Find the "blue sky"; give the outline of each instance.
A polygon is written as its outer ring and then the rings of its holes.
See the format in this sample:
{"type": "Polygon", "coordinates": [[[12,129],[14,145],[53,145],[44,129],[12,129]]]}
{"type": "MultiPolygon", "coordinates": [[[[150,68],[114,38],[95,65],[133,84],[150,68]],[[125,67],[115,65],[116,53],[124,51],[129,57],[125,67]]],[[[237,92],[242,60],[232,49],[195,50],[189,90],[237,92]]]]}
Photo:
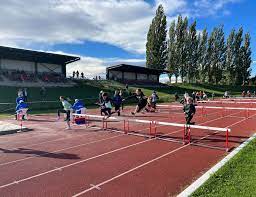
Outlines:
{"type": "MultiPolygon", "coordinates": [[[[86,76],[91,77],[98,75],[105,75],[105,67],[111,65],[121,63],[128,63],[142,66],[145,65],[145,49],[146,35],[157,6],[163,4],[168,20],[168,24],[180,14],[184,16],[188,16],[190,22],[197,19],[197,29],[201,30],[206,27],[210,31],[216,26],[223,24],[227,36],[233,27],[237,29],[242,26],[245,32],[250,32],[251,36],[252,60],[256,61],[256,56],[255,52],[256,46],[256,32],[255,13],[256,1],[250,0],[147,0],[94,0],[37,0],[36,4],[31,0],[25,0],[21,3],[18,1],[10,0],[1,4],[0,22],[1,26],[0,37],[0,44],[10,46],[77,55],[81,56],[81,61],[68,66],[68,72],[70,73],[74,70],[84,71],[86,76]]],[[[252,64],[253,74],[256,75],[256,62],[252,64]]]]}

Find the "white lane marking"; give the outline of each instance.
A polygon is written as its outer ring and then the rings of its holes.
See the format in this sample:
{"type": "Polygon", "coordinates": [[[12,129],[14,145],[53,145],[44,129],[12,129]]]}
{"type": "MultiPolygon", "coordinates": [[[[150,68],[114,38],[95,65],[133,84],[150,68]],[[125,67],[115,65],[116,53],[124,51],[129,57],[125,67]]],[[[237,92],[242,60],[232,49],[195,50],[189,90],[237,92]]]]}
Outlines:
{"type": "Polygon", "coordinates": [[[93,187],[91,187],[88,189],[74,195],[71,197],[77,197],[90,191],[94,189],[96,188],[94,187],[99,187],[110,182],[123,176],[134,171],[147,165],[153,163],[153,162],[165,157],[178,151],[179,150],[180,150],[190,145],[188,144],[184,146],[182,146],[173,150],[162,155],[151,160],[133,168],[118,175],[98,184],[93,187]]]}
{"type": "Polygon", "coordinates": [[[97,190],[101,190],[101,188],[93,184],[90,184],[91,187],[97,189],[97,190]]]}
{"type": "MultiPolygon", "coordinates": [[[[122,173],[107,180],[100,183],[95,186],[100,187],[106,184],[127,174],[128,174],[136,170],[152,163],[176,152],[181,149],[185,148],[191,144],[187,144],[187,145],[182,146],[167,153],[153,159],[138,166],[122,173]]],[[[77,197],[90,191],[96,188],[92,187],[91,187],[74,195],[71,197],[77,197]]],[[[210,135],[207,135],[199,139],[200,140],[207,138],[210,135]]]]}
{"type": "MultiPolygon", "coordinates": [[[[31,156],[24,158],[20,159],[7,162],[3,163],[0,163],[0,166],[3,166],[11,164],[16,163],[30,159],[46,155],[53,153],[59,152],[62,151],[71,149],[83,146],[88,145],[99,142],[119,137],[126,135],[124,133],[123,135],[119,135],[111,137],[105,138],[98,140],[87,143],[81,144],[74,146],[69,147],[62,149],[57,150],[50,153],[44,153],[39,155],[31,156]]],[[[139,130],[139,131],[148,130],[146,129],[148,128],[144,129],[139,130]]],[[[99,127],[95,127],[93,128],[102,129],[99,127]]],[[[110,130],[111,132],[111,129],[107,129],[110,130]]],[[[85,135],[80,135],[83,136],[85,135]]],[[[97,135],[92,135],[95,136],[97,135]]],[[[76,137],[78,137],[77,135],[76,137]]],[[[15,150],[14,148],[13,150],[15,150]]]]}
{"type": "Polygon", "coordinates": [[[248,139],[234,150],[228,155],[219,162],[204,174],[189,186],[183,191],[179,194],[178,195],[177,197],[185,197],[189,196],[205,183],[208,179],[222,167],[239,152],[251,141],[256,138],[256,134],[253,135],[253,136],[248,139]]]}
{"type": "MultiPolygon", "coordinates": [[[[60,167],[58,168],[61,169],[62,169],[77,165],[78,164],[86,162],[103,156],[113,153],[130,148],[131,147],[141,144],[154,140],[154,138],[146,140],[140,142],[129,145],[121,148],[110,151],[105,153],[88,158],[77,162],[60,167]]],[[[24,182],[38,177],[52,173],[58,171],[55,169],[51,169],[53,170],[46,171],[42,173],[37,174],[23,179],[19,180],[19,182],[24,182]]],[[[5,184],[0,186],[0,189],[11,186],[15,184],[14,182],[10,182],[12,183],[5,184]]],[[[219,118],[211,120],[204,122],[203,122],[199,125],[215,121],[221,119],[223,119],[223,117],[219,117],[219,118]]],[[[182,129],[171,133],[170,134],[176,133],[181,131],[184,129],[182,129]]],[[[234,114],[236,114],[235,112],[234,114]]]]}

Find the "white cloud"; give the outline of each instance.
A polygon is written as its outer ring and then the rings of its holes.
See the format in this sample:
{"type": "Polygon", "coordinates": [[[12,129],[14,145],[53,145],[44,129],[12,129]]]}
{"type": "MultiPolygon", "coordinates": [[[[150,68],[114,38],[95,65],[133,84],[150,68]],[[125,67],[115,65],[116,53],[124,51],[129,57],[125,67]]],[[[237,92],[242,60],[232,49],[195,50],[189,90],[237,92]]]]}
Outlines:
{"type": "Polygon", "coordinates": [[[165,12],[169,15],[175,14],[175,12],[179,11],[179,12],[187,6],[187,2],[184,0],[156,0],[155,5],[156,3],[155,9],[161,4],[163,5],[165,12]]]}
{"type": "Polygon", "coordinates": [[[73,71],[77,71],[77,69],[80,73],[83,72],[87,78],[92,78],[96,76],[100,76],[103,78],[105,78],[106,74],[106,67],[115,65],[123,63],[140,66],[144,66],[145,64],[145,60],[143,59],[125,59],[113,58],[103,59],[90,57],[86,57],[82,56],[80,61],[73,63],[67,65],[67,75],[70,76],[72,75],[73,71]]]}
{"type": "Polygon", "coordinates": [[[26,0],[22,2],[12,0],[1,3],[0,23],[1,27],[0,40],[1,44],[28,46],[31,44],[40,43],[54,44],[59,43],[81,43],[87,40],[108,43],[122,48],[129,51],[144,53],[145,47],[146,32],[154,14],[153,9],[149,4],[141,0],[99,0],[95,1],[89,0],[78,0],[74,1],[66,0],[37,0],[37,3],[33,0],[26,0]]]}
{"type": "MultiPolygon", "coordinates": [[[[150,24],[155,14],[155,8],[162,3],[167,14],[168,24],[179,13],[188,16],[197,16],[213,14],[220,10],[224,9],[226,5],[230,3],[234,3],[242,0],[195,0],[192,4],[187,0],[155,0],[152,5],[145,0],[51,0],[25,0],[21,1],[13,0],[10,0],[1,2],[0,22],[1,29],[0,34],[0,45],[16,46],[26,48],[39,48],[33,46],[41,46],[62,43],[86,43],[87,40],[111,44],[128,51],[141,54],[145,54],[146,35],[150,24]]],[[[230,14],[225,8],[224,13],[230,14]]]]}
{"type": "Polygon", "coordinates": [[[224,15],[229,15],[231,14],[229,10],[225,8],[228,4],[240,2],[243,0],[195,0],[193,4],[194,8],[192,9],[190,9],[190,11],[193,16],[197,16],[197,17],[218,15],[217,12],[221,11],[221,14],[224,15]]]}

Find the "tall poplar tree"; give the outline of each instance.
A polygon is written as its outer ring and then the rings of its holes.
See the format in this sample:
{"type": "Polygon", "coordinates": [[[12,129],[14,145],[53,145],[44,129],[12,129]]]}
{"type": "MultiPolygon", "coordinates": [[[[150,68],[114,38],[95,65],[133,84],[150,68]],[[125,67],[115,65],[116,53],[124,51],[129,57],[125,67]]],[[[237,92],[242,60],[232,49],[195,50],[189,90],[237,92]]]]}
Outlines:
{"type": "Polygon", "coordinates": [[[196,21],[195,21],[190,25],[189,30],[187,36],[187,44],[186,42],[187,48],[187,67],[186,65],[187,73],[187,77],[188,83],[195,80],[196,75],[198,71],[197,65],[198,53],[198,44],[196,26],[196,21]]]}
{"type": "Polygon", "coordinates": [[[199,78],[201,82],[205,82],[207,73],[206,67],[207,63],[207,45],[208,33],[206,29],[204,29],[202,33],[198,35],[198,51],[197,49],[198,57],[197,61],[198,67],[198,72],[199,78]]]}
{"type": "Polygon", "coordinates": [[[153,19],[148,32],[147,36],[146,51],[146,67],[156,69],[165,69],[167,64],[167,43],[166,39],[167,33],[167,23],[166,18],[163,7],[162,5],[159,5],[158,9],[157,7],[156,15],[153,19]]]}
{"type": "Polygon", "coordinates": [[[175,76],[175,81],[177,84],[177,80],[179,75],[179,68],[177,58],[176,40],[176,26],[175,21],[173,21],[170,26],[169,31],[168,48],[168,61],[167,68],[170,72],[169,76],[170,80],[173,75],[175,76]]]}
{"type": "Polygon", "coordinates": [[[187,48],[188,50],[187,41],[187,34],[188,34],[187,30],[188,24],[188,20],[186,16],[183,21],[181,14],[178,17],[176,29],[176,42],[177,56],[177,60],[180,74],[182,82],[183,82],[187,74],[187,67],[186,69],[187,61],[187,48]]]}
{"type": "Polygon", "coordinates": [[[248,33],[246,33],[244,37],[244,43],[242,47],[241,48],[241,55],[240,53],[241,59],[241,68],[240,66],[241,73],[239,79],[239,80],[242,84],[246,84],[245,83],[249,78],[251,70],[250,67],[252,62],[251,57],[250,39],[250,34],[248,33]]]}
{"type": "Polygon", "coordinates": [[[242,59],[241,52],[241,48],[243,40],[243,29],[241,26],[238,31],[235,35],[234,46],[234,54],[235,72],[234,79],[232,80],[234,80],[236,84],[240,84],[241,86],[241,77],[240,79],[241,71],[242,59]]]}
{"type": "Polygon", "coordinates": [[[234,45],[235,39],[235,35],[236,33],[234,29],[232,29],[227,39],[226,48],[226,65],[225,76],[228,83],[228,84],[232,84],[234,83],[235,75],[236,75],[235,68],[235,49],[234,45]]]}

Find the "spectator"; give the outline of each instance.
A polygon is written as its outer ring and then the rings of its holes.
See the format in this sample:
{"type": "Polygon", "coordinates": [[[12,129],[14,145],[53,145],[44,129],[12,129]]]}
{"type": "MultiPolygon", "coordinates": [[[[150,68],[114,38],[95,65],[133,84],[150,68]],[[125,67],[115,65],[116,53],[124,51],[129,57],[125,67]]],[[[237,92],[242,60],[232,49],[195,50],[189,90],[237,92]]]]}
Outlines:
{"type": "Polygon", "coordinates": [[[225,91],[224,94],[224,98],[227,98],[225,99],[229,98],[229,94],[228,91],[225,91]]]}
{"type": "Polygon", "coordinates": [[[245,95],[245,91],[242,92],[242,97],[245,97],[246,93],[245,95]]]}
{"type": "Polygon", "coordinates": [[[44,86],[42,87],[41,87],[40,91],[40,95],[42,100],[45,101],[46,97],[46,90],[44,86]]]}
{"type": "Polygon", "coordinates": [[[154,112],[156,109],[156,105],[159,98],[159,97],[156,92],[155,90],[154,90],[151,96],[152,100],[151,101],[151,106],[154,112]]]}
{"type": "Polygon", "coordinates": [[[79,71],[76,72],[77,78],[79,78],[79,71]]]}
{"type": "Polygon", "coordinates": [[[196,94],[193,90],[192,97],[193,103],[197,102],[196,101],[196,94]]]}
{"type": "Polygon", "coordinates": [[[189,95],[186,91],[184,94],[184,99],[186,102],[188,97],[189,99],[189,95]]]}
{"type": "Polygon", "coordinates": [[[24,101],[27,102],[28,96],[28,92],[26,87],[25,89],[24,87],[23,92],[24,101]]]}
{"type": "Polygon", "coordinates": [[[251,97],[251,94],[249,90],[247,92],[247,96],[250,97],[251,97]]]}
{"type": "Polygon", "coordinates": [[[178,94],[179,93],[175,92],[174,96],[175,98],[176,103],[177,102],[179,98],[178,94]]]}
{"type": "Polygon", "coordinates": [[[204,91],[203,94],[203,100],[207,100],[207,95],[204,91]]]}
{"type": "Polygon", "coordinates": [[[84,73],[82,71],[81,76],[81,78],[84,79],[84,73]]]}
{"type": "Polygon", "coordinates": [[[75,78],[76,73],[77,72],[73,71],[73,78],[75,78]]]}
{"type": "Polygon", "coordinates": [[[22,89],[19,89],[17,95],[18,93],[18,97],[23,97],[24,96],[23,93],[22,89]]]}

